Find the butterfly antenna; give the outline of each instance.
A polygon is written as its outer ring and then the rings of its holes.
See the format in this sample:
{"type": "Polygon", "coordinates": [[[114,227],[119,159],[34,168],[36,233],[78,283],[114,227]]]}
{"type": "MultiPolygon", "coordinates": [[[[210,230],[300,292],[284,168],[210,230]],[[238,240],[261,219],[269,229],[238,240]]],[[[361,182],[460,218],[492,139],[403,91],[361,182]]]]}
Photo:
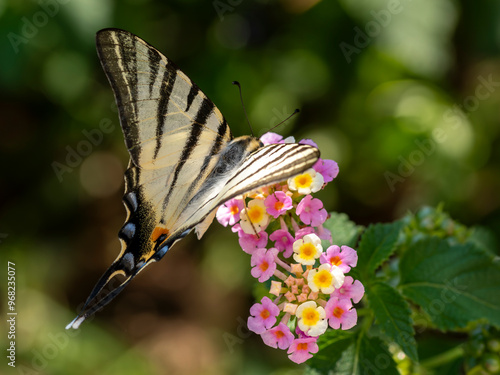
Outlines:
{"type": "Polygon", "coordinates": [[[274,126],[270,129],[267,131],[270,131],[276,128],[285,122],[289,120],[289,119],[301,111],[299,109],[295,109],[295,111],[285,119],[276,125],[274,126]]]}
{"type": "Polygon", "coordinates": [[[254,136],[253,129],[250,123],[246,110],[243,99],[242,95],[242,91],[240,83],[237,81],[233,81],[232,84],[238,86],[241,103],[244,111],[245,117],[250,129],[252,136],[254,136]]]}

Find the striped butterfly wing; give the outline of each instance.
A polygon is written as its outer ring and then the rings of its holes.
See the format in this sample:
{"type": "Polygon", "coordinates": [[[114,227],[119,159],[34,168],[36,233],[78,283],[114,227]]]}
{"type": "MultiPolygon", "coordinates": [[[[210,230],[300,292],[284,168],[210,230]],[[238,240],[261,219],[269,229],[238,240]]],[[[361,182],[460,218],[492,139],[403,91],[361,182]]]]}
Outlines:
{"type": "Polygon", "coordinates": [[[97,49],[102,65],[114,92],[126,145],[130,155],[130,161],[125,176],[125,188],[124,203],[127,210],[127,218],[119,234],[122,246],[121,253],[96,284],[80,313],[66,328],[78,328],[83,321],[112,300],[145,266],[162,258],[166,251],[196,226],[199,238],[211,222],[216,208],[228,199],[262,186],[278,182],[297,174],[312,166],[319,157],[319,151],[312,146],[293,144],[263,146],[256,138],[246,136],[233,139],[228,125],[220,112],[192,81],[169,60],[153,47],[133,34],[119,29],[104,29],[97,33],[97,49]]]}
{"type": "MultiPolygon", "coordinates": [[[[229,173],[216,173],[217,167],[205,182],[199,193],[195,195],[179,220],[187,228],[190,222],[199,222],[203,219],[207,220],[203,215],[207,212],[213,212],[219,206],[231,198],[265,186],[280,182],[298,174],[313,166],[320,156],[319,150],[308,145],[296,144],[274,144],[263,146],[251,151],[241,158],[236,158],[239,162],[237,167],[231,169],[229,173]]],[[[202,224],[199,233],[207,228],[209,223],[202,224]]],[[[237,140],[228,147],[229,149],[237,140]]],[[[212,222],[210,217],[207,222],[212,222]]],[[[224,160],[223,156],[220,160],[224,160]]]]}

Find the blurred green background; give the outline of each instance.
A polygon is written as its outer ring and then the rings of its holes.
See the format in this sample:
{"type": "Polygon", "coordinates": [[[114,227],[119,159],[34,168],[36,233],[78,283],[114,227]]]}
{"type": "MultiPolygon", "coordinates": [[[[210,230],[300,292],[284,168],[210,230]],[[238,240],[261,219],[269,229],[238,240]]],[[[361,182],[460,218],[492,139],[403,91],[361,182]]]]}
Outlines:
{"type": "MultiPolygon", "coordinates": [[[[453,217],[468,225],[483,224],[498,233],[500,226],[500,105],[500,1],[405,0],[280,0],[153,1],[147,0],[0,0],[0,146],[1,158],[0,213],[1,301],[3,322],[6,318],[6,261],[15,262],[17,289],[16,370],[9,369],[5,356],[0,362],[0,373],[51,374],[301,374],[303,368],[289,362],[284,352],[266,347],[257,336],[247,332],[245,324],[252,301],[249,256],[238,249],[237,236],[215,223],[200,242],[191,234],[162,260],[142,274],[109,306],[77,331],[64,331],[97,280],[119,252],[117,233],[126,216],[121,201],[123,174],[128,160],[112,94],[95,52],[94,37],[99,28],[119,27],[136,33],[176,62],[220,108],[236,135],[249,134],[233,79],[241,82],[250,120],[258,136],[299,108],[302,112],[276,130],[282,134],[311,138],[319,144],[323,157],[334,159],[340,164],[340,175],[320,195],[328,209],[347,213],[358,224],[395,220],[409,210],[442,202],[453,217]]],[[[0,340],[7,347],[7,333],[2,329],[0,340]]]]}

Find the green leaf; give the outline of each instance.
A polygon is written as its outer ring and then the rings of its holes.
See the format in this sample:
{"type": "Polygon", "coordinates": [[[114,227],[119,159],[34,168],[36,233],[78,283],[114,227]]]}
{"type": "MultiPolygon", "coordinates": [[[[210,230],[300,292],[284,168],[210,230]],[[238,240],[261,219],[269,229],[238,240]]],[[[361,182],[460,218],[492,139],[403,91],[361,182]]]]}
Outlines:
{"type": "Polygon", "coordinates": [[[361,238],[361,239],[358,249],[358,268],[362,274],[372,273],[385,261],[391,256],[394,250],[402,227],[402,223],[398,221],[393,223],[370,225],[361,238]]]}
{"type": "Polygon", "coordinates": [[[392,341],[396,342],[412,361],[418,362],[417,345],[414,336],[414,330],[412,325],[411,312],[407,302],[404,299],[394,288],[384,283],[378,282],[368,287],[366,291],[369,304],[375,315],[376,320],[382,330],[392,341]]]}
{"type": "Polygon", "coordinates": [[[407,249],[400,262],[400,288],[404,295],[422,307],[437,327],[443,330],[449,330],[464,327],[470,322],[485,318],[492,324],[500,327],[500,264],[494,262],[494,256],[488,252],[472,243],[450,245],[445,239],[428,238],[417,243],[407,249]]]}
{"type": "Polygon", "coordinates": [[[355,334],[338,331],[332,331],[322,336],[318,342],[320,349],[308,363],[318,374],[329,375],[358,375],[371,374],[398,375],[399,373],[392,357],[382,340],[376,337],[370,338],[363,334],[355,334]]]}
{"type": "MultiPolygon", "coordinates": [[[[363,229],[363,226],[358,226],[350,220],[346,214],[342,213],[330,212],[330,218],[322,225],[327,229],[331,231],[332,235],[333,244],[340,246],[345,245],[352,247],[356,245],[358,239],[363,229]]],[[[324,249],[330,246],[329,241],[323,241],[322,242],[324,249]]]]}
{"type": "Polygon", "coordinates": [[[470,236],[467,241],[473,243],[482,248],[494,254],[495,254],[498,248],[498,243],[496,239],[494,234],[488,229],[480,226],[477,226],[472,228],[470,236]]]}
{"type": "Polygon", "coordinates": [[[329,329],[326,333],[320,336],[318,340],[319,351],[307,362],[308,365],[316,370],[321,374],[326,374],[335,367],[336,362],[340,359],[344,350],[350,345],[354,343],[355,337],[354,333],[338,330],[333,330],[329,329]]]}

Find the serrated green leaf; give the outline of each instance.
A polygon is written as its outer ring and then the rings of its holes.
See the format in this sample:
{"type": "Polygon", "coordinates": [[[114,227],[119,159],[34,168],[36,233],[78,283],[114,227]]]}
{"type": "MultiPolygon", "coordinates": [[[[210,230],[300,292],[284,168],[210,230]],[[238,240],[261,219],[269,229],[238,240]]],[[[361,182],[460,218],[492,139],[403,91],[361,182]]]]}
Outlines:
{"type": "Polygon", "coordinates": [[[356,334],[338,331],[330,331],[333,333],[327,333],[325,338],[321,338],[318,342],[320,349],[307,364],[322,375],[357,375],[372,374],[397,375],[399,374],[394,361],[383,341],[378,338],[369,338],[363,334],[356,334]]]}
{"type": "MultiPolygon", "coordinates": [[[[363,227],[355,224],[354,222],[350,221],[347,215],[343,213],[332,212],[329,219],[325,221],[323,225],[326,229],[330,230],[332,234],[332,239],[333,243],[339,246],[346,245],[351,247],[355,246],[363,227]]],[[[323,241],[323,246],[325,249],[331,244],[327,241],[323,241]]]]}
{"type": "Polygon", "coordinates": [[[411,318],[411,311],[408,304],[400,294],[392,287],[384,283],[378,282],[368,287],[366,290],[367,297],[371,308],[375,315],[376,320],[383,332],[393,341],[398,344],[401,348],[413,361],[418,362],[417,345],[414,336],[414,331],[411,318]]]}
{"type": "Polygon", "coordinates": [[[383,224],[377,224],[369,226],[362,236],[358,249],[358,266],[357,266],[361,273],[372,273],[385,261],[391,256],[394,250],[402,227],[402,223],[398,221],[393,223],[383,224]]]}
{"type": "Polygon", "coordinates": [[[486,251],[472,243],[451,245],[444,239],[429,238],[410,246],[400,260],[400,287],[403,294],[422,307],[427,314],[437,327],[443,330],[448,330],[466,326],[469,322],[481,319],[486,319],[492,324],[500,327],[500,265],[494,261],[494,257],[486,251]]]}
{"type": "Polygon", "coordinates": [[[488,229],[484,227],[478,226],[471,228],[471,234],[467,241],[473,243],[482,248],[492,253],[493,254],[497,253],[498,249],[498,243],[493,233],[488,229]]]}
{"type": "Polygon", "coordinates": [[[329,329],[327,332],[319,337],[318,342],[319,351],[307,362],[308,365],[316,370],[321,374],[328,374],[330,370],[332,370],[346,348],[354,342],[355,337],[354,333],[338,330],[333,330],[329,329]]]}

